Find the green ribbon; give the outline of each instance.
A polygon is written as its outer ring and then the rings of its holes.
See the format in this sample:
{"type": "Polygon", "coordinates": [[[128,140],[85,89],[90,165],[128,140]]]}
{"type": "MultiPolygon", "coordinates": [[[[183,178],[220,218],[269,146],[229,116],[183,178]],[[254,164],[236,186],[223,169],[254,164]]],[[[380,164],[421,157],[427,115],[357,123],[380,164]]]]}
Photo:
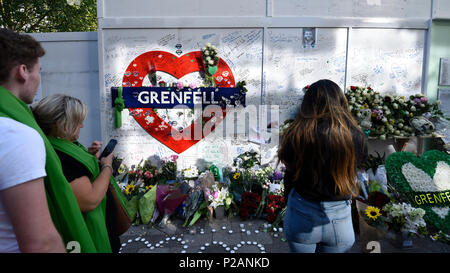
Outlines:
{"type": "Polygon", "coordinates": [[[123,94],[122,96],[123,89],[124,88],[120,87],[118,89],[118,95],[114,102],[115,112],[115,128],[120,128],[122,124],[122,117],[121,113],[125,107],[124,103],[123,94]]]}

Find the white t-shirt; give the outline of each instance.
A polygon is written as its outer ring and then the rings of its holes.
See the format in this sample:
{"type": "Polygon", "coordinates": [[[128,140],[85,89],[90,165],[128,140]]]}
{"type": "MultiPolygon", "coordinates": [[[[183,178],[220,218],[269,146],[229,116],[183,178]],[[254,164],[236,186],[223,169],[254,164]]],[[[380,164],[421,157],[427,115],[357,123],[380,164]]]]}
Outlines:
{"type": "MultiPolygon", "coordinates": [[[[9,118],[0,117],[0,192],[6,189],[16,186],[20,184],[46,176],[45,165],[46,154],[43,140],[37,131],[28,126],[9,118]]],[[[0,195],[0,252],[20,252],[14,231],[8,214],[5,208],[0,195]]]]}

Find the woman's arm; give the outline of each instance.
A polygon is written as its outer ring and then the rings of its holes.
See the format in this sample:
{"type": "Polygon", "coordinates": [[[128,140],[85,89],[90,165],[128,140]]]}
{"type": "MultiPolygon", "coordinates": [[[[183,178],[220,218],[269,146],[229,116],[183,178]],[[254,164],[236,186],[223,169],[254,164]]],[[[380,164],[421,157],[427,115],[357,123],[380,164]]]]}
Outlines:
{"type": "MultiPolygon", "coordinates": [[[[94,210],[100,203],[103,199],[107,191],[110,182],[110,178],[112,174],[112,169],[108,167],[104,167],[101,171],[97,178],[92,182],[90,180],[87,176],[83,176],[74,180],[69,183],[73,191],[82,212],[88,212],[94,210]]],[[[111,166],[113,155],[112,153],[106,157],[101,159],[101,166],[107,165],[111,166]]]]}

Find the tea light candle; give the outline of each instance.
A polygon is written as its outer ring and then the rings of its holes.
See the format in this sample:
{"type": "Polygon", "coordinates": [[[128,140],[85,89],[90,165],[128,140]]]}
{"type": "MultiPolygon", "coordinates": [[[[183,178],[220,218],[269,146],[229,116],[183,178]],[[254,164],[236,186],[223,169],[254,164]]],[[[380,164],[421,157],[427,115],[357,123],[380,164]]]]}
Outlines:
{"type": "Polygon", "coordinates": [[[231,230],[229,230],[228,233],[231,234],[234,232],[231,230]]]}
{"type": "Polygon", "coordinates": [[[200,249],[202,250],[202,251],[206,249],[203,245],[200,249]]]}
{"type": "Polygon", "coordinates": [[[216,232],[216,229],[212,229],[211,232],[214,233],[216,232]]]}
{"type": "Polygon", "coordinates": [[[215,245],[217,244],[217,241],[215,241],[211,242],[215,245]]]}
{"type": "Polygon", "coordinates": [[[205,247],[207,247],[211,245],[209,243],[205,243],[205,247]]]}
{"type": "Polygon", "coordinates": [[[188,245],[184,245],[183,248],[186,249],[188,248],[188,245]]]}
{"type": "Polygon", "coordinates": [[[240,226],[242,228],[244,228],[244,224],[241,223],[240,226]]]}

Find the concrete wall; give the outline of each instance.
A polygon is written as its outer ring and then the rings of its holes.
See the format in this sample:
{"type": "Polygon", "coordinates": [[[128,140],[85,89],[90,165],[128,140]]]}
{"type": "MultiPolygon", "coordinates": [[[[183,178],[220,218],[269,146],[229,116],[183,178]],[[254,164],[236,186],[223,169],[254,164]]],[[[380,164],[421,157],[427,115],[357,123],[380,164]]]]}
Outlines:
{"type": "Polygon", "coordinates": [[[41,58],[41,91],[38,97],[44,97],[53,94],[60,93],[69,95],[78,98],[87,104],[89,112],[85,122],[84,127],[81,131],[79,140],[83,145],[88,146],[95,140],[101,140],[99,93],[98,70],[98,58],[97,35],[96,31],[88,33],[46,33],[32,34],[33,38],[40,41],[47,53],[41,58]]]}

